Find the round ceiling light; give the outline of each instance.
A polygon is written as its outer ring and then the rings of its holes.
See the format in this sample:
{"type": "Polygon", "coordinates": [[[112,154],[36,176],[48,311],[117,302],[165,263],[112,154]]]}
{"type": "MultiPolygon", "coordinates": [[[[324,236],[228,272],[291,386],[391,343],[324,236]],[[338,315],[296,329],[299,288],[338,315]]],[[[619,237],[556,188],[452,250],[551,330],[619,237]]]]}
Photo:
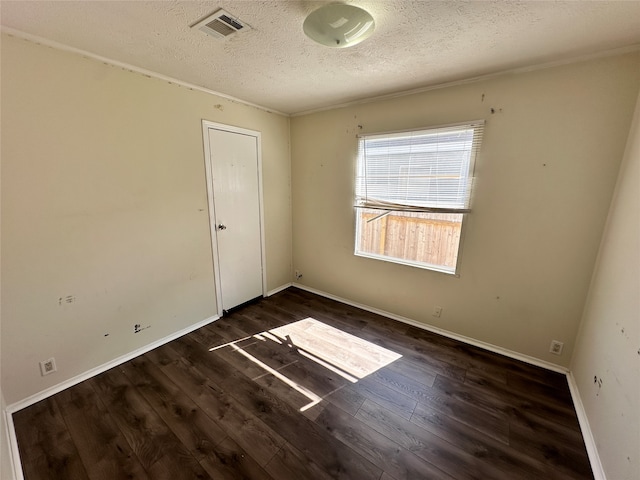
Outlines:
{"type": "Polygon", "coordinates": [[[322,7],[310,13],[303,23],[303,29],[306,35],[317,43],[330,47],[339,48],[345,48],[358,44],[370,36],[373,32],[375,24],[373,17],[366,11],[358,7],[344,4],[330,4],[322,7]]]}

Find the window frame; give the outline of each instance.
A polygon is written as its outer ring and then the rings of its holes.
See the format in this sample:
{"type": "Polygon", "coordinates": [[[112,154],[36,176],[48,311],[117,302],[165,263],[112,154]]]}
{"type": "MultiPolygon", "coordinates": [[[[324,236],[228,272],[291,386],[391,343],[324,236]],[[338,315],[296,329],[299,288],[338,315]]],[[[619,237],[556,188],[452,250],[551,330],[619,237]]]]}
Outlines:
{"type": "MultiPolygon", "coordinates": [[[[461,263],[465,233],[468,215],[471,211],[471,204],[474,191],[476,162],[481,148],[484,132],[485,120],[476,120],[450,124],[383,132],[357,134],[357,154],[354,180],[354,195],[355,199],[354,208],[355,215],[354,236],[354,255],[359,257],[368,258],[439,272],[458,277],[461,263]],[[473,129],[472,144],[469,156],[468,182],[467,183],[464,208],[419,207],[409,206],[405,208],[399,204],[386,206],[378,204],[366,204],[358,194],[359,184],[362,180],[361,169],[364,151],[362,145],[366,138],[390,136],[401,134],[424,133],[459,129],[464,126],[473,129]],[[432,264],[396,257],[367,252],[359,249],[360,237],[360,209],[378,209],[383,216],[385,211],[390,213],[394,211],[407,212],[446,213],[461,214],[460,234],[454,268],[450,269],[444,265],[432,264]]],[[[366,172],[364,177],[366,182],[366,172]]]]}

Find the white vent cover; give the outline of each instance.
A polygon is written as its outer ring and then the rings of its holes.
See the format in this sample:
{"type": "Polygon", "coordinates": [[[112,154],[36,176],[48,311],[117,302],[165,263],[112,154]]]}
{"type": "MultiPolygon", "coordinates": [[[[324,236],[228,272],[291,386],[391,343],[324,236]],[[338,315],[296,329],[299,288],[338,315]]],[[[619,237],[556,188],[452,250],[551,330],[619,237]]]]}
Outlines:
{"type": "Polygon", "coordinates": [[[248,30],[252,27],[242,22],[229,13],[221,9],[220,9],[191,26],[191,28],[196,28],[218,39],[223,39],[239,32],[248,30]]]}

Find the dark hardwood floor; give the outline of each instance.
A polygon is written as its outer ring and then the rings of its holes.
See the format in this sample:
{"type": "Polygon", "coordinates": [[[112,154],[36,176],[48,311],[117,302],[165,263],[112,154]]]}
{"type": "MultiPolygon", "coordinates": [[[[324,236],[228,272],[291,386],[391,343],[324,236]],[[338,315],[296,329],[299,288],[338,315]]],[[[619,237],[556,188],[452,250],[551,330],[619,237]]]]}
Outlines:
{"type": "Polygon", "coordinates": [[[238,310],[222,319],[23,410],[13,414],[25,479],[275,479],[382,479],[587,479],[593,477],[565,377],[560,375],[296,289],[292,288],[238,310]]]}

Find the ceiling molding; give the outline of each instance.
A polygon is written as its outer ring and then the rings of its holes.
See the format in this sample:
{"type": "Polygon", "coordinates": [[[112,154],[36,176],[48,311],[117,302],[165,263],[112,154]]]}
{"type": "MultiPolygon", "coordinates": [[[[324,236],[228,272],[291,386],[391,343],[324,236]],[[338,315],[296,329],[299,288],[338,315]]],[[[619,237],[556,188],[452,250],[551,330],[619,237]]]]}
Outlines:
{"type": "Polygon", "coordinates": [[[216,96],[270,113],[277,114],[286,117],[290,117],[290,115],[279,111],[256,104],[219,92],[212,90],[155,72],[151,71],[129,64],[98,55],[91,52],[80,49],[63,44],[30,34],[8,27],[2,26],[0,29],[2,33],[31,42],[59,50],[68,52],[80,55],[86,58],[94,60],[127,70],[136,73],[161,80],[193,90],[216,96]]]}
{"type": "Polygon", "coordinates": [[[475,83],[503,76],[519,74],[587,61],[595,59],[625,54],[640,51],[640,44],[633,45],[575,57],[497,72],[465,79],[425,86],[376,96],[368,97],[289,114],[216,91],[126,63],[102,56],[41,37],[8,27],[2,26],[0,30],[8,35],[55,49],[72,53],[149,77],[155,78],[173,84],[222,98],[267,112],[287,117],[297,117],[330,110],[365,104],[418,94],[440,89],[475,83]]]}
{"type": "Polygon", "coordinates": [[[270,0],[221,0],[213,7],[209,2],[182,0],[158,2],[122,2],[118,8],[108,0],[76,2],[38,1],[0,1],[2,7],[1,24],[16,37],[97,60],[107,65],[213,95],[219,99],[290,117],[365,102],[407,95],[510,73],[512,69],[539,68],[543,62],[572,62],[574,57],[640,44],[640,1],[591,1],[523,2],[450,0],[446,2],[435,0],[360,0],[356,2],[374,17],[377,27],[372,37],[350,49],[335,49],[316,44],[304,34],[304,19],[326,0],[293,0],[286,2],[270,0]],[[247,32],[217,40],[193,28],[195,19],[205,20],[213,8],[222,9],[253,27],[247,32]]]}
{"type": "Polygon", "coordinates": [[[640,44],[633,45],[585,55],[578,56],[556,61],[543,63],[525,67],[521,67],[469,78],[465,79],[431,85],[408,90],[400,91],[387,94],[364,98],[347,102],[290,114],[289,117],[297,117],[325,111],[357,105],[365,104],[418,94],[430,91],[484,81],[498,77],[519,74],[583,62],[596,59],[621,55],[640,51],[640,44]]]}

